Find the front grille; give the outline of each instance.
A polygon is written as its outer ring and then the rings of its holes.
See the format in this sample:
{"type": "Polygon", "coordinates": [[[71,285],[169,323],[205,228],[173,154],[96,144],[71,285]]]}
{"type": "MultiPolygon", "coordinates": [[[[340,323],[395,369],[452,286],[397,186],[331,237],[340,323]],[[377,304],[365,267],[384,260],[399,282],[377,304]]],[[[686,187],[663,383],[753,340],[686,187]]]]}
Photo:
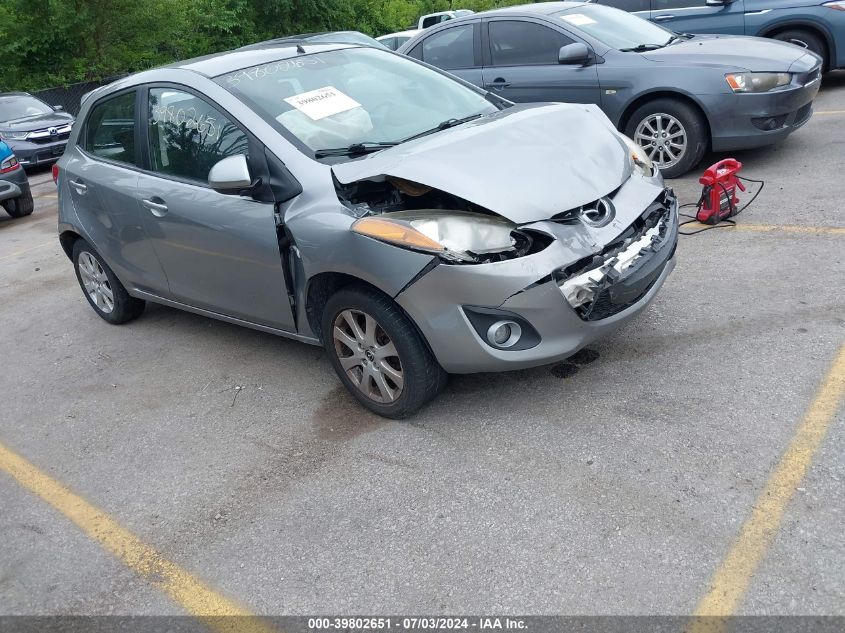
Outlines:
{"type": "Polygon", "coordinates": [[[46,144],[55,142],[60,141],[65,141],[70,137],[70,132],[66,132],[66,133],[55,135],[42,136],[28,139],[31,142],[37,144],[46,144]]]}
{"type": "Polygon", "coordinates": [[[590,256],[554,273],[553,277],[567,300],[583,321],[597,321],[617,314],[641,300],[654,285],[674,252],[677,234],[672,228],[672,209],[675,203],[674,194],[667,188],[632,225],[598,254],[590,256]],[[670,250],[668,242],[671,235],[674,242],[670,250]]]}

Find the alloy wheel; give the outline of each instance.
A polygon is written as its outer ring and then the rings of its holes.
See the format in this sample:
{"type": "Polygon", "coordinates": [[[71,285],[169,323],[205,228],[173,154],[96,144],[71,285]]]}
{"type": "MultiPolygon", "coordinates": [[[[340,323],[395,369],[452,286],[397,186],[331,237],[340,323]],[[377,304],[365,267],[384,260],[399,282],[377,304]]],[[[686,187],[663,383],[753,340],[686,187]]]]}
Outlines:
{"type": "Polygon", "coordinates": [[[378,322],[370,315],[358,310],[347,309],[340,312],[336,317],[333,324],[333,347],[342,368],[352,383],[369,398],[376,402],[387,404],[397,401],[402,392],[404,381],[402,364],[397,350],[393,342],[378,322]]]}
{"type": "Polygon", "coordinates": [[[114,295],[106,274],[99,262],[89,252],[81,252],[78,258],[78,267],[84,288],[90,298],[97,308],[106,314],[112,313],[114,306],[114,295]]]}
{"type": "Polygon", "coordinates": [[[683,158],[687,150],[688,142],[686,130],[679,120],[673,116],[665,113],[655,113],[642,120],[636,128],[634,140],[643,148],[647,155],[655,164],[659,168],[667,168],[675,165],[683,158]]]}

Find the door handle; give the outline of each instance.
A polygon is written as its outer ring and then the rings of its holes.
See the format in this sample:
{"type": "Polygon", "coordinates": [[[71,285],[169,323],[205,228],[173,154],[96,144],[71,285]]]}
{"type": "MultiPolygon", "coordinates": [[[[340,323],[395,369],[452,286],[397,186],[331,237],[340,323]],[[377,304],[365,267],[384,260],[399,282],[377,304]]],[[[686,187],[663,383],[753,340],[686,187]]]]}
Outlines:
{"type": "Polygon", "coordinates": [[[153,215],[157,217],[162,217],[168,212],[168,207],[161,198],[154,197],[150,199],[143,199],[142,202],[143,206],[150,210],[153,215]]]}
{"type": "Polygon", "coordinates": [[[69,184],[76,190],[78,194],[83,195],[87,192],[88,186],[81,181],[68,180],[69,184]]]}
{"type": "Polygon", "coordinates": [[[510,86],[510,82],[508,82],[503,78],[497,78],[492,82],[488,84],[485,84],[485,88],[501,89],[510,86]]]}
{"type": "Polygon", "coordinates": [[[675,18],[676,16],[672,14],[663,14],[655,16],[651,19],[654,21],[665,21],[670,20],[675,18]]]}

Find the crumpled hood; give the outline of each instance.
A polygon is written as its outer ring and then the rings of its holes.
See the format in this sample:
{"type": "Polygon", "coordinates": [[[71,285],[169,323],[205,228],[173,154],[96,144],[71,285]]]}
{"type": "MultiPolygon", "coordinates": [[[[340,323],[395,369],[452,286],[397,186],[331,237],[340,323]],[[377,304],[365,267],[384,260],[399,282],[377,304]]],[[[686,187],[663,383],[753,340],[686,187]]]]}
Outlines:
{"type": "Polygon", "coordinates": [[[489,116],[332,167],[335,177],[344,184],[385,175],[409,180],[442,190],[485,208],[519,224],[542,220],[593,201],[615,190],[630,176],[632,168],[625,147],[610,122],[597,106],[564,104],[527,104],[512,107],[489,116]]]}
{"type": "Polygon", "coordinates": [[[706,66],[762,72],[787,72],[793,64],[808,52],[793,45],[770,39],[756,37],[725,35],[698,35],[687,41],[678,41],[659,49],[642,53],[643,57],[656,62],[706,66]]]}
{"type": "Polygon", "coordinates": [[[40,115],[21,118],[3,122],[0,122],[0,127],[11,130],[20,131],[27,131],[38,130],[49,127],[61,127],[73,123],[73,116],[65,113],[48,113],[40,115]]]}

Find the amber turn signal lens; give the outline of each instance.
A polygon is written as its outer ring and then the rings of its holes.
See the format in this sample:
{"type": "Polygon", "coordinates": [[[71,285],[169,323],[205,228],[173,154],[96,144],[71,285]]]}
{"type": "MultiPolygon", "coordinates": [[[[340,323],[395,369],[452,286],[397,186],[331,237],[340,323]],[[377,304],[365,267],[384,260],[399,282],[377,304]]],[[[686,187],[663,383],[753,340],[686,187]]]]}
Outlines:
{"type": "Polygon", "coordinates": [[[356,221],[351,227],[354,232],[401,246],[428,251],[441,252],[445,250],[443,246],[410,226],[404,223],[372,217],[366,217],[356,221]]]}

